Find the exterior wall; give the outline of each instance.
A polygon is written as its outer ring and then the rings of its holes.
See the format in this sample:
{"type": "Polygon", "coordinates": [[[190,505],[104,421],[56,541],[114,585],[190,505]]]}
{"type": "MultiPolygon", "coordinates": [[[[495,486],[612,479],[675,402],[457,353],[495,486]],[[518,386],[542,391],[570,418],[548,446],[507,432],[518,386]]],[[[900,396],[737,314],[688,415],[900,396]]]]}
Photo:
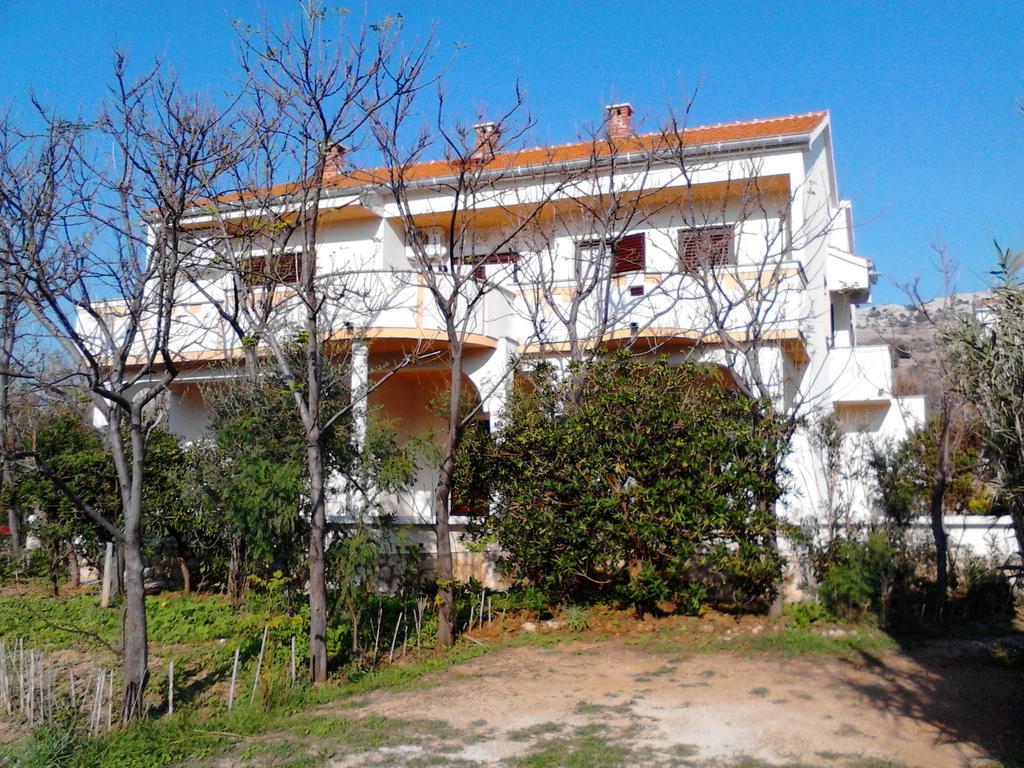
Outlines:
{"type": "MultiPolygon", "coordinates": [[[[673,348],[674,359],[700,359],[732,369],[738,377],[746,377],[745,361],[714,343],[706,305],[693,277],[678,270],[678,231],[695,225],[734,224],[736,264],[715,270],[723,297],[732,301],[758,288],[773,295],[760,322],[800,347],[798,353],[778,340],[763,344],[758,362],[777,408],[815,420],[835,414],[844,430],[842,502],[858,520],[870,518],[873,500],[866,460],[871,443],[899,439],[924,419],[923,401],[893,398],[890,354],[886,347],[856,347],[855,305],[867,300],[874,277],[869,260],[856,256],[851,205],[839,199],[828,121],[801,143],[783,141],[771,148],[710,155],[692,162],[687,179],[670,166],[620,176],[616,189],[665,189],[672,195],[629,232],[645,234],[646,268],[614,278],[606,295],[595,296],[585,307],[577,330],[584,336],[600,328],[606,313],[617,319],[613,330],[628,334],[642,329],[658,340],[685,338],[673,348]],[[785,191],[764,192],[753,207],[734,191],[730,200],[715,199],[713,190],[736,190],[746,179],[782,179],[785,191]],[[700,202],[692,190],[706,190],[709,197],[700,202]],[[697,353],[678,351],[698,343],[697,353]]],[[[391,340],[438,339],[444,326],[420,277],[412,268],[415,254],[405,240],[400,210],[385,194],[371,191],[327,201],[316,259],[318,274],[357,282],[354,304],[327,306],[327,325],[341,335],[377,334],[391,340]],[[348,204],[344,218],[330,209],[348,204]]],[[[552,310],[531,303],[530,276],[545,272],[557,290],[572,285],[578,242],[593,236],[584,220],[560,213],[547,232],[515,243],[519,264],[488,268],[488,276],[495,284],[475,311],[467,330],[485,340],[466,359],[467,385],[478,394],[492,426],[499,426],[508,394],[510,360],[540,341],[557,346],[568,337],[552,310]],[[537,316],[545,318],[543,333],[538,332],[537,316]]],[[[447,371],[436,362],[398,373],[370,396],[369,419],[388,418],[405,441],[429,432],[439,441],[446,422],[427,405],[447,387],[447,371]]],[[[820,452],[806,430],[799,430],[787,461],[790,488],[781,507],[788,520],[818,521],[836,494],[824,472],[820,452]]],[[[198,290],[186,290],[175,318],[175,350],[194,359],[222,360],[238,353],[239,341],[198,290]]],[[[515,177],[514,187],[493,189],[474,204],[481,215],[546,199],[565,177],[554,171],[515,177]]],[[[182,377],[170,397],[171,429],[190,440],[200,436],[209,424],[198,385],[202,372],[182,377]]],[[[436,469],[422,469],[410,492],[392,500],[398,519],[428,541],[436,469]]],[[[448,191],[424,186],[411,192],[412,214],[433,222],[452,208],[448,191]]],[[[488,253],[503,234],[483,226],[471,234],[463,253],[488,253]]],[[[278,323],[285,327],[301,320],[301,305],[281,290],[278,323]]],[[[748,303],[738,300],[726,325],[740,331],[752,321],[748,303]]],[[[230,277],[211,266],[204,289],[223,296],[230,277]]],[[[371,339],[367,377],[386,361],[371,339]]],[[[573,196],[608,190],[606,179],[573,189],[573,196]]],[[[543,354],[558,364],[560,352],[543,349],[543,354]]],[[[332,502],[333,513],[342,514],[342,498],[332,502]]]]}
{"type": "MultiPolygon", "coordinates": [[[[1020,556],[1010,516],[948,515],[944,518],[952,560],[962,565],[971,557],[980,558],[1000,565],[1009,563],[1020,564],[1020,556]]],[[[913,527],[918,536],[930,542],[931,538],[930,521],[923,519],[915,521],[913,527]]]]}

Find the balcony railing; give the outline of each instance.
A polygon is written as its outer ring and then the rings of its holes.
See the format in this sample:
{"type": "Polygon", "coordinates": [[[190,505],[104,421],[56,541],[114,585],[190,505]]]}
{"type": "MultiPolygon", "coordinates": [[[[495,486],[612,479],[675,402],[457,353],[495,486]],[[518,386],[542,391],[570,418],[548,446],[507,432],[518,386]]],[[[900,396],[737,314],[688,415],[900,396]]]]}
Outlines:
{"type": "Polygon", "coordinates": [[[886,401],[890,399],[892,391],[892,359],[890,346],[863,346],[862,347],[834,348],[829,352],[829,368],[831,372],[831,383],[832,401],[838,403],[866,403],[886,401]]]}
{"type": "MultiPolygon", "coordinates": [[[[784,265],[770,275],[734,267],[721,268],[710,282],[687,274],[630,273],[613,278],[609,284],[598,288],[581,304],[576,328],[578,337],[637,332],[672,335],[683,332],[692,340],[714,334],[721,327],[735,334],[775,332],[797,334],[811,311],[802,273],[796,265],[784,265]],[[708,299],[709,290],[717,308],[713,312],[708,299]]],[[[349,333],[394,331],[403,337],[443,338],[446,324],[422,275],[414,271],[382,270],[338,275],[335,288],[326,277],[319,325],[326,331],[349,333]]],[[[506,337],[522,342],[563,343],[569,334],[554,309],[566,310],[575,290],[571,282],[549,286],[537,304],[537,293],[524,286],[491,286],[462,327],[465,332],[495,339],[506,337]]],[[[171,336],[172,355],[184,360],[212,360],[239,356],[242,343],[231,325],[202,293],[194,289],[175,310],[171,336]]],[[[305,307],[293,290],[277,289],[267,324],[279,333],[298,332],[304,327],[305,307]]],[[[144,353],[146,342],[141,340],[136,354],[144,353]]],[[[450,279],[446,274],[437,274],[436,280],[450,279]]]]}

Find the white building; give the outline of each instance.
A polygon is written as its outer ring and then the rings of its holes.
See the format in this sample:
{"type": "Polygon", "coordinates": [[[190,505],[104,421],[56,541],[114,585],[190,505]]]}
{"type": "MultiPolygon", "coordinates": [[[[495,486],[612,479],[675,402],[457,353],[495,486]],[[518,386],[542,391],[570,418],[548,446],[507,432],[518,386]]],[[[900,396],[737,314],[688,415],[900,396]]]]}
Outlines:
{"type": "MultiPolygon", "coordinates": [[[[427,404],[448,385],[448,337],[419,265],[436,257],[435,281],[452,265],[469,261],[467,290],[484,290],[463,327],[466,377],[492,427],[500,422],[514,366],[541,358],[563,362],[574,348],[630,344],[639,353],[662,352],[674,360],[701,360],[719,364],[737,382],[761,381],[777,407],[816,420],[833,413],[847,436],[841,479],[827,477],[819,447],[803,432],[795,442],[785,513],[793,521],[816,521],[841,506],[855,516],[869,515],[871,503],[863,453],[869,441],[899,438],[923,419],[923,399],[892,396],[892,356],[888,346],[857,346],[856,305],[868,302],[875,277],[871,260],[857,254],[851,206],[838,195],[829,113],[821,112],[634,136],[629,104],[609,107],[606,139],[492,154],[495,126],[481,124],[472,203],[459,218],[472,223],[459,239],[463,257],[447,253],[445,227],[456,204],[453,181],[464,169],[444,161],[418,164],[407,171],[408,193],[400,206],[375,171],[331,173],[321,208],[315,267],[325,285],[335,280],[348,286],[347,298],[325,306],[326,341],[352,353],[354,386],[364,388],[412,350],[437,353],[392,375],[369,395],[370,415],[383,412],[404,437],[447,428],[427,404]],[[580,311],[574,323],[563,318],[574,298],[580,311]],[[581,286],[592,283],[600,288],[583,297],[581,286]]],[[[243,350],[239,335],[218,309],[239,277],[212,257],[176,310],[172,348],[182,367],[170,400],[170,427],[183,438],[199,438],[208,425],[203,382],[235,374],[243,350]]],[[[424,466],[413,488],[394,503],[399,520],[426,534],[433,520],[432,497],[437,469],[424,466]]],[[[280,267],[273,322],[277,330],[298,322],[301,307],[289,298],[288,282],[303,257],[299,240],[280,250],[296,261],[280,267]]],[[[193,224],[198,232],[215,228],[217,214],[198,208],[193,224]]],[[[264,259],[254,248],[246,259],[264,259]]]]}

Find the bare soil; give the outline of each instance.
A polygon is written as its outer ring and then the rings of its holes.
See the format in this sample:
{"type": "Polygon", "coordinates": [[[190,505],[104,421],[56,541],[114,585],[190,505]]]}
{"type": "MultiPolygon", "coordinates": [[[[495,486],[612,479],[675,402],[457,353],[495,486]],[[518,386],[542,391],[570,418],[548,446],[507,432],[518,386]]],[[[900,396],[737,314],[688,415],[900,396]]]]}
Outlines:
{"type": "Polygon", "coordinates": [[[430,742],[396,746],[331,760],[328,765],[415,764],[515,764],[549,740],[584,732],[626,748],[625,765],[733,765],[746,759],[748,765],[897,765],[943,768],[979,767],[1021,748],[1022,674],[993,664],[980,643],[938,643],[845,658],[767,653],[666,651],[628,639],[567,642],[548,647],[526,646],[497,651],[426,678],[411,691],[379,690],[346,712],[351,716],[447,723],[448,732],[466,736],[461,746],[445,744],[446,758],[431,754],[430,742]]]}

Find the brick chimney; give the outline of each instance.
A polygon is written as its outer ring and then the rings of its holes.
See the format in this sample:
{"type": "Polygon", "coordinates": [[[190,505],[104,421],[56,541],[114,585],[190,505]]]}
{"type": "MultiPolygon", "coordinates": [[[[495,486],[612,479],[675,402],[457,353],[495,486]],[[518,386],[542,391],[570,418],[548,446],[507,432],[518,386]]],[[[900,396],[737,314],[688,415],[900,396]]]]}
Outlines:
{"type": "Polygon", "coordinates": [[[501,131],[499,124],[492,122],[484,122],[473,125],[476,143],[471,159],[481,162],[488,162],[493,159],[500,140],[501,131]]]}
{"type": "Polygon", "coordinates": [[[632,122],[633,109],[629,103],[619,103],[610,105],[605,108],[606,112],[606,128],[608,139],[622,139],[633,135],[632,122]]]}
{"type": "Polygon", "coordinates": [[[327,181],[335,180],[345,175],[345,164],[347,149],[339,143],[331,146],[327,151],[325,159],[324,172],[324,180],[327,181]]]}

